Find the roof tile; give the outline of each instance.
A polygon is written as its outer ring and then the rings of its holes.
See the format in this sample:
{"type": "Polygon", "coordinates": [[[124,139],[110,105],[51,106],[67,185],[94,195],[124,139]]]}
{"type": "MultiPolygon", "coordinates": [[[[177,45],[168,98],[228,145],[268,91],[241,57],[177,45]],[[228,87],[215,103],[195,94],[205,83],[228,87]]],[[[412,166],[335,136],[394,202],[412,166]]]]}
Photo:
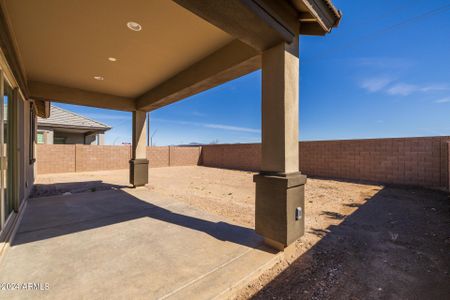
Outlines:
{"type": "Polygon", "coordinates": [[[53,105],[51,105],[50,117],[45,119],[38,117],[38,125],[45,126],[56,126],[67,127],[82,128],[103,129],[107,130],[111,128],[110,126],[77,114],[73,112],[69,111],[53,105]]]}

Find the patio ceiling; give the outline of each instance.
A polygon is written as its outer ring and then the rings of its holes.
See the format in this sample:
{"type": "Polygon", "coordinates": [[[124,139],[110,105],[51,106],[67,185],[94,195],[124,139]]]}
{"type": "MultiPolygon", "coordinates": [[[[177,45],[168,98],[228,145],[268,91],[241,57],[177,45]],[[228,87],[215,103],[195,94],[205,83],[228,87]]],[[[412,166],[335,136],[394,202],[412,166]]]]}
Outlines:
{"type": "Polygon", "coordinates": [[[3,20],[0,25],[0,32],[8,36],[2,39],[2,48],[23,85],[24,94],[31,98],[130,111],[137,110],[152,110],[202,91],[260,68],[260,52],[282,41],[289,41],[302,21],[301,34],[324,34],[335,25],[339,18],[328,0],[303,0],[281,1],[255,0],[224,0],[208,1],[186,0],[162,1],[136,0],[131,1],[113,0],[90,0],[70,1],[48,0],[0,0],[3,20]],[[138,22],[143,29],[137,33],[127,27],[127,22],[138,22]],[[326,17],[320,18],[319,13],[326,17]]]}

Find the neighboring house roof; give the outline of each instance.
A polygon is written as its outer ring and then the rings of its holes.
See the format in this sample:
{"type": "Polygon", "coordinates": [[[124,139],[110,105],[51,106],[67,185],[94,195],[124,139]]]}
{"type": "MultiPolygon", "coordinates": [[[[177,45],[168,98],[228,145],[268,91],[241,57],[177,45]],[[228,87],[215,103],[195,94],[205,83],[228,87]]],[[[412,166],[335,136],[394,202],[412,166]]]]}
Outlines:
{"type": "Polygon", "coordinates": [[[111,127],[107,125],[86,117],[82,116],[70,111],[61,108],[53,105],[51,105],[50,116],[49,118],[42,118],[38,117],[37,122],[39,127],[40,126],[64,128],[89,129],[92,130],[101,130],[105,131],[111,129],[111,127]]]}

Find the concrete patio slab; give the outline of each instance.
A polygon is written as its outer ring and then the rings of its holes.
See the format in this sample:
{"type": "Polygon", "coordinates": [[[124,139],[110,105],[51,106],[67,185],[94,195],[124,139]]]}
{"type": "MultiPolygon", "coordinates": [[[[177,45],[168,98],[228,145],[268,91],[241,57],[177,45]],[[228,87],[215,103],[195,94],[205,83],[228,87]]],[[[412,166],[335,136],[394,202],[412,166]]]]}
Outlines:
{"type": "Polygon", "coordinates": [[[280,256],[262,245],[262,239],[252,229],[232,224],[173,199],[163,197],[143,188],[136,189],[117,189],[29,199],[28,206],[12,246],[8,249],[0,265],[0,283],[37,283],[48,284],[49,290],[18,290],[2,291],[2,295],[15,299],[27,298],[76,299],[84,298],[95,299],[141,298],[152,299],[206,299],[226,297],[241,285],[275,263],[280,256]]]}

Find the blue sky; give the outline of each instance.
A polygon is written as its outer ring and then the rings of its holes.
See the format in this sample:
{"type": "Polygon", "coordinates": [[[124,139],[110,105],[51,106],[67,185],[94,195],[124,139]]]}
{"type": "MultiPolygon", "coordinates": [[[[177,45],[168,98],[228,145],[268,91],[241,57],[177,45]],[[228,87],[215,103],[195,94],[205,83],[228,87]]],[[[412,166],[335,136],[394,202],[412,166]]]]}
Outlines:
{"type": "MultiPolygon", "coordinates": [[[[314,140],[449,135],[450,135],[450,0],[388,0],[356,1],[334,0],[335,5],[342,10],[344,16],[340,25],[330,34],[324,37],[300,37],[300,140],[314,140]]],[[[152,112],[150,124],[154,145],[186,144],[191,142],[210,143],[260,142],[261,73],[258,71],[215,88],[152,112]]],[[[119,144],[130,141],[131,125],[131,114],[127,113],[53,103],[114,127],[106,135],[106,144],[119,144]]]]}

